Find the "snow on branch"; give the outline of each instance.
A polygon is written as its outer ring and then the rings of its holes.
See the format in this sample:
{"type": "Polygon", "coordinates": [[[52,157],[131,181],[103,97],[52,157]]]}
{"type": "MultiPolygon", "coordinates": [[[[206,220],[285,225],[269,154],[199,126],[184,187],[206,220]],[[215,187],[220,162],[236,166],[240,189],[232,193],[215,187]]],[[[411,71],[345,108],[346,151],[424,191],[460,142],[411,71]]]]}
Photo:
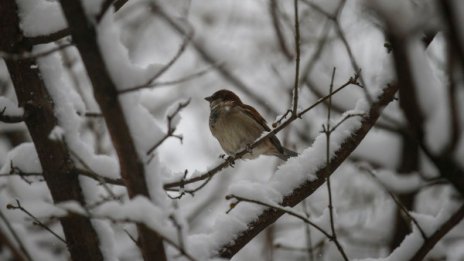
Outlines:
{"type": "MultiPolygon", "coordinates": [[[[118,40],[118,31],[113,22],[113,16],[105,15],[97,26],[93,24],[88,13],[98,14],[100,10],[93,9],[96,5],[84,6],[81,1],[60,1],[65,16],[70,28],[72,37],[81,56],[94,90],[94,95],[103,115],[119,160],[121,175],[125,183],[130,197],[143,196],[162,203],[162,198],[154,198],[159,195],[150,189],[148,182],[149,178],[147,174],[148,170],[143,163],[141,151],[142,141],[136,140],[146,123],[153,123],[147,112],[142,110],[135,97],[131,96],[119,100],[118,87],[131,83],[147,72],[134,67],[129,61],[126,51],[118,40]],[[145,121],[142,125],[142,117],[145,121]],[[139,117],[134,117],[135,113],[139,117]]],[[[163,239],[155,232],[142,225],[138,225],[140,249],[145,259],[154,260],[167,260],[163,244],[163,239]]],[[[151,129],[152,134],[158,132],[151,129]]]]}
{"type": "Polygon", "coordinates": [[[243,150],[235,155],[227,158],[222,163],[211,169],[205,173],[197,175],[188,179],[185,179],[185,175],[181,180],[169,182],[164,185],[164,189],[170,191],[180,191],[177,188],[183,189],[185,185],[197,182],[204,180],[209,180],[220,171],[232,165],[233,165],[234,161],[241,158],[248,153],[254,148],[263,142],[269,137],[279,132],[285,128],[290,124],[297,119],[299,119],[306,113],[331,97],[343,89],[352,84],[356,84],[359,76],[359,74],[355,74],[354,76],[349,79],[343,84],[336,89],[330,94],[319,99],[314,103],[310,106],[295,114],[292,113],[289,118],[282,123],[283,117],[279,119],[276,123],[272,123],[274,127],[278,125],[277,127],[248,146],[248,148],[243,150]]]}
{"type": "MultiPolygon", "coordinates": [[[[269,183],[268,189],[281,195],[279,200],[278,196],[274,196],[275,202],[284,207],[288,206],[293,207],[316,191],[337,168],[351,153],[359,144],[378,119],[382,110],[392,99],[397,90],[397,85],[388,85],[366,111],[365,116],[349,119],[353,126],[351,132],[345,128],[336,130],[332,135],[331,151],[334,151],[329,164],[325,164],[324,149],[325,134],[318,137],[312,147],[303,152],[298,158],[291,159],[285,164],[281,166],[269,183]]],[[[238,206],[232,216],[226,216],[219,222],[221,227],[217,227],[209,237],[216,243],[212,246],[211,254],[226,258],[230,258],[261,231],[274,222],[283,215],[284,211],[267,208],[251,209],[238,206]],[[232,229],[232,233],[221,233],[221,229],[232,229]]]]}

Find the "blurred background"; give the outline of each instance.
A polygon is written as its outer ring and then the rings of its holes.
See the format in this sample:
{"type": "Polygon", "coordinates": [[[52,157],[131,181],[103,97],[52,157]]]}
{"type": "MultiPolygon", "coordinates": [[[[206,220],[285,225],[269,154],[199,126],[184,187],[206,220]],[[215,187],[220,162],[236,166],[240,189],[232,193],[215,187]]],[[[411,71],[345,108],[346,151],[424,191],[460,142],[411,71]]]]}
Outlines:
{"type": "MultiPolygon", "coordinates": [[[[271,125],[290,108],[295,75],[295,34],[293,1],[273,0],[170,0],[156,1],[163,9],[163,16],[153,6],[151,1],[131,0],[114,15],[120,31],[120,37],[133,63],[143,67],[153,64],[166,64],[179,54],[172,67],[156,80],[153,88],[141,90],[141,102],[166,132],[166,112],[180,101],[191,98],[190,104],[180,112],[180,119],[175,133],[182,136],[182,142],[175,138],[168,138],[157,150],[161,163],[174,174],[204,172],[220,163],[221,147],[211,134],[208,127],[209,105],[203,98],[220,89],[229,89],[238,94],[244,102],[257,108],[271,125]]],[[[444,18],[436,1],[392,1],[391,5],[359,0],[300,0],[299,7],[301,60],[300,75],[300,109],[304,109],[329,93],[332,72],[335,67],[334,87],[339,87],[360,71],[360,86],[352,85],[333,96],[332,119],[335,124],[344,112],[355,108],[358,101],[370,94],[373,98],[384,87],[396,81],[396,71],[387,31],[399,32],[408,46],[419,94],[420,104],[426,118],[424,126],[426,142],[434,152],[441,151],[453,137],[449,95],[456,99],[457,132],[462,133],[464,118],[462,62],[451,52],[444,18]],[[451,94],[449,87],[452,83],[456,87],[451,94]]],[[[415,217],[433,217],[462,199],[451,185],[442,179],[438,170],[405,131],[409,126],[400,108],[399,101],[395,100],[386,108],[378,123],[368,134],[353,154],[332,175],[332,190],[335,209],[337,236],[351,259],[387,257],[411,231],[411,217],[404,214],[389,192],[415,217]],[[368,172],[374,172],[378,179],[374,179],[368,172]]],[[[252,240],[232,260],[343,260],[334,244],[313,228],[293,217],[284,216],[252,240]]],[[[210,233],[217,215],[229,210],[229,202],[224,199],[230,185],[239,180],[267,182],[282,162],[276,158],[262,156],[255,160],[238,161],[234,168],[228,168],[213,178],[209,184],[192,196],[186,195],[177,201],[179,211],[185,216],[190,234],[210,233]]],[[[17,198],[22,199],[25,205],[48,199],[46,187],[39,177],[26,179],[5,175],[0,178],[0,201],[3,213],[23,235],[30,235],[29,244],[42,245],[34,249],[41,255],[61,261],[67,257],[64,247],[54,243],[54,237],[34,227],[24,214],[4,209],[5,204],[17,198]],[[35,190],[40,197],[31,197],[31,190],[35,190]]],[[[315,136],[320,135],[327,118],[327,104],[323,102],[277,135],[287,148],[300,152],[311,146],[315,136]]],[[[78,53],[73,47],[59,51],[67,78],[82,100],[88,113],[98,113],[99,109],[78,53]]],[[[83,140],[92,145],[96,154],[115,155],[102,117],[85,117],[79,132],[83,140]]],[[[428,256],[426,260],[464,260],[464,226],[462,222],[443,238],[428,256]]],[[[14,148],[30,141],[25,124],[0,124],[0,168],[8,164],[9,154],[18,152],[14,148]]],[[[315,219],[328,217],[324,214],[328,207],[327,188],[323,185],[318,191],[294,208],[315,219]]],[[[133,260],[138,257],[124,231],[125,225],[113,224],[119,260],[133,260]]],[[[14,103],[16,98],[4,63],[0,61],[0,94],[14,103]]],[[[464,147],[462,135],[456,135],[451,156],[463,169],[464,147]]],[[[57,229],[59,222],[51,220],[49,225],[57,229]]],[[[457,30],[464,39],[464,30],[462,26],[457,30]]],[[[0,257],[7,256],[0,246],[0,257]]],[[[461,9],[464,4],[454,1],[461,9]]]]}

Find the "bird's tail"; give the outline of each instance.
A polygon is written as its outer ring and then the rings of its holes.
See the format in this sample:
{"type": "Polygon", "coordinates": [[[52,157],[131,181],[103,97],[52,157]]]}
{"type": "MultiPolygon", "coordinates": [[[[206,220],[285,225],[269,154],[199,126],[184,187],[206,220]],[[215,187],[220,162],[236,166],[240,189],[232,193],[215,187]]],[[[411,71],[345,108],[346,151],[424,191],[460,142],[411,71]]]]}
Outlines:
{"type": "Polygon", "coordinates": [[[276,156],[285,161],[287,161],[290,157],[294,157],[298,156],[298,153],[295,152],[284,147],[283,148],[282,147],[283,151],[283,152],[276,155],[276,156]]]}

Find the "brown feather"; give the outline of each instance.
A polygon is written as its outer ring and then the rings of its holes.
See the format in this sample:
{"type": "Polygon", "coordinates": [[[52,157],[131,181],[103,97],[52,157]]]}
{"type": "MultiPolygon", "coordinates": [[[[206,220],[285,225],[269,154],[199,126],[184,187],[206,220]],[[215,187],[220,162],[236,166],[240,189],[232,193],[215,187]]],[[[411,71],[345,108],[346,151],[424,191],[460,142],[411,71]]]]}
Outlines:
{"type": "MultiPolygon", "coordinates": [[[[256,109],[249,105],[243,103],[237,95],[230,91],[226,90],[219,90],[212,95],[205,98],[210,104],[211,111],[210,116],[210,130],[219,142],[221,146],[227,154],[232,155],[240,150],[245,148],[246,145],[250,144],[262,135],[262,133],[271,131],[266,121],[256,109]]],[[[256,154],[248,154],[245,158],[255,158],[261,154],[268,155],[273,155],[285,160],[298,154],[283,147],[276,135],[272,135],[252,151],[256,154]]]]}

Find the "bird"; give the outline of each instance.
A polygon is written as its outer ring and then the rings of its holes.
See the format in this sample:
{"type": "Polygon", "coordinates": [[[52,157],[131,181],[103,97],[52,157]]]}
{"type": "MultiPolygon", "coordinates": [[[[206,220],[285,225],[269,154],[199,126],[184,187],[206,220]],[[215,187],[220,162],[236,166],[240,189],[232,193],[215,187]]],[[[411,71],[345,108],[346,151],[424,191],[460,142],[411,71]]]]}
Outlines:
{"type": "Polygon", "coordinates": [[[268,126],[265,119],[261,115],[254,107],[243,103],[239,97],[234,92],[223,89],[218,91],[204,99],[209,102],[210,108],[209,127],[212,134],[217,140],[224,151],[231,157],[235,156],[239,152],[246,149],[250,152],[243,156],[243,159],[254,159],[261,155],[275,156],[285,161],[299,154],[282,146],[276,135],[272,134],[264,141],[251,150],[249,146],[253,143],[266,132],[272,131],[268,126]]]}

